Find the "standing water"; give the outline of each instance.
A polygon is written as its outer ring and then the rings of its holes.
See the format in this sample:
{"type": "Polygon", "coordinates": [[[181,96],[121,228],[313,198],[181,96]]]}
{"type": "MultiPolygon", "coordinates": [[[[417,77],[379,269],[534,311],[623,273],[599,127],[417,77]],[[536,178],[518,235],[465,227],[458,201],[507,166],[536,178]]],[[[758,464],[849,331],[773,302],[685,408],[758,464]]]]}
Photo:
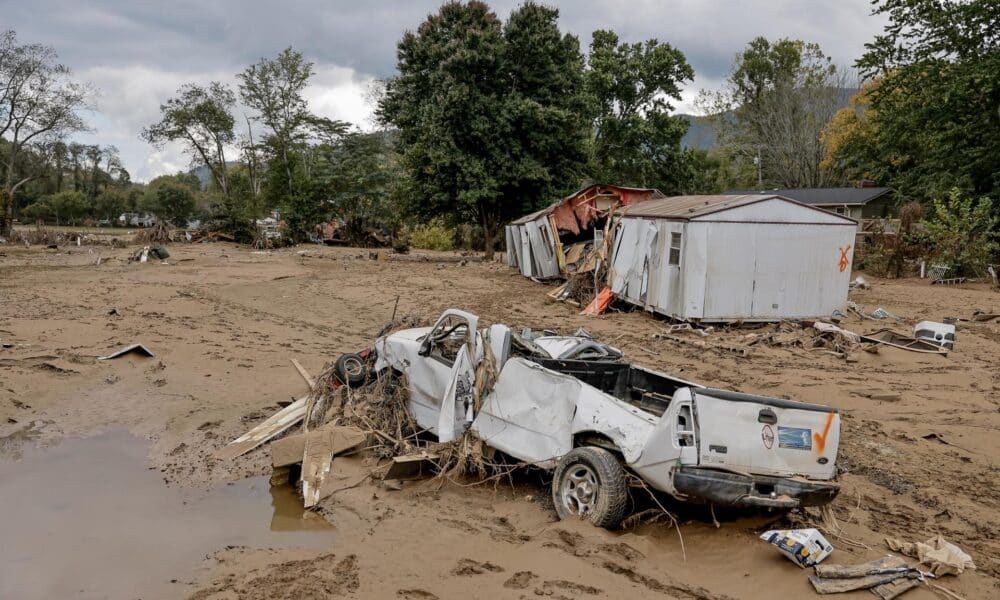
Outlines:
{"type": "Polygon", "coordinates": [[[289,487],[271,488],[266,477],[258,477],[204,491],[166,486],[158,472],[146,467],[147,442],[120,429],[86,439],[68,440],[49,448],[25,449],[20,461],[0,456],[0,598],[34,599],[65,598],[159,598],[188,596],[192,588],[185,586],[208,555],[227,546],[325,548],[336,538],[331,526],[321,518],[303,512],[300,501],[289,487]]]}

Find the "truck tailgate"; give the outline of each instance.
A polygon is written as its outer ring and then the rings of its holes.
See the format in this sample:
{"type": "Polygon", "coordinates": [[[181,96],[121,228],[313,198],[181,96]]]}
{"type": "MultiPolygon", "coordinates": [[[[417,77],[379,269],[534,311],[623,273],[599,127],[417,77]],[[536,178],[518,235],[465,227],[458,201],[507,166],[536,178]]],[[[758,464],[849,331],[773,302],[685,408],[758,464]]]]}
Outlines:
{"type": "Polygon", "coordinates": [[[781,476],[802,476],[813,479],[832,479],[836,472],[835,464],[839,442],[840,417],[836,409],[824,406],[713,389],[694,390],[698,441],[699,466],[715,467],[754,474],[781,476]]]}

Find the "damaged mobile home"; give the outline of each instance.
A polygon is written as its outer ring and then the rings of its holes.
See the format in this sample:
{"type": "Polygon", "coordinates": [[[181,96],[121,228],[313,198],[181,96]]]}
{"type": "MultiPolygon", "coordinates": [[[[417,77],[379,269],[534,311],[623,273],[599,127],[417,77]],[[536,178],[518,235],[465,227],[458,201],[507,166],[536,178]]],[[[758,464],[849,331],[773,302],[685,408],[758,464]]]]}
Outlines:
{"type": "Polygon", "coordinates": [[[747,195],[683,196],[660,199],[625,208],[616,228],[610,256],[609,284],[616,297],[650,311],[681,320],[722,322],[731,321],[769,321],[827,316],[846,305],[857,221],[777,195],[747,195]]]}
{"type": "Polygon", "coordinates": [[[584,188],[546,208],[513,221],[505,228],[508,265],[517,268],[524,276],[544,279],[570,275],[575,272],[577,263],[589,255],[589,250],[600,243],[607,220],[618,207],[632,205],[648,200],[665,197],[659,190],[595,184],[584,188]]]}

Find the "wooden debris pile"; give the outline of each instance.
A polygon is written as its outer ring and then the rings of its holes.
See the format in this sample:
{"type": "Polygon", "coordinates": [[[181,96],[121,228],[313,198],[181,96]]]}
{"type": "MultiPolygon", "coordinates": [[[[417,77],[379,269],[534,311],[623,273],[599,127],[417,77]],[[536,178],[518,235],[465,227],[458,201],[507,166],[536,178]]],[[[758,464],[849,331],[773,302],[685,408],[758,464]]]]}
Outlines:
{"type": "Polygon", "coordinates": [[[138,244],[145,245],[163,244],[183,240],[184,236],[179,234],[171,225],[163,221],[161,221],[150,227],[139,230],[134,236],[133,241],[138,244]]]}

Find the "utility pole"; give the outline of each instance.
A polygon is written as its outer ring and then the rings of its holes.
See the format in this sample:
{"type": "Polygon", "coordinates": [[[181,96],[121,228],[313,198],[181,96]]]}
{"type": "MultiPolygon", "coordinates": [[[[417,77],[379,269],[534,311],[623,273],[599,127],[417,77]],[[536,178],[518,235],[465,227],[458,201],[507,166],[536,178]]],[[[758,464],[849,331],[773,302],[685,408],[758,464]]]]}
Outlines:
{"type": "Polygon", "coordinates": [[[756,154],[754,157],[753,161],[757,168],[758,182],[758,190],[762,192],[763,191],[762,172],[762,161],[760,152],[760,148],[759,144],[756,148],[756,154]]]}

